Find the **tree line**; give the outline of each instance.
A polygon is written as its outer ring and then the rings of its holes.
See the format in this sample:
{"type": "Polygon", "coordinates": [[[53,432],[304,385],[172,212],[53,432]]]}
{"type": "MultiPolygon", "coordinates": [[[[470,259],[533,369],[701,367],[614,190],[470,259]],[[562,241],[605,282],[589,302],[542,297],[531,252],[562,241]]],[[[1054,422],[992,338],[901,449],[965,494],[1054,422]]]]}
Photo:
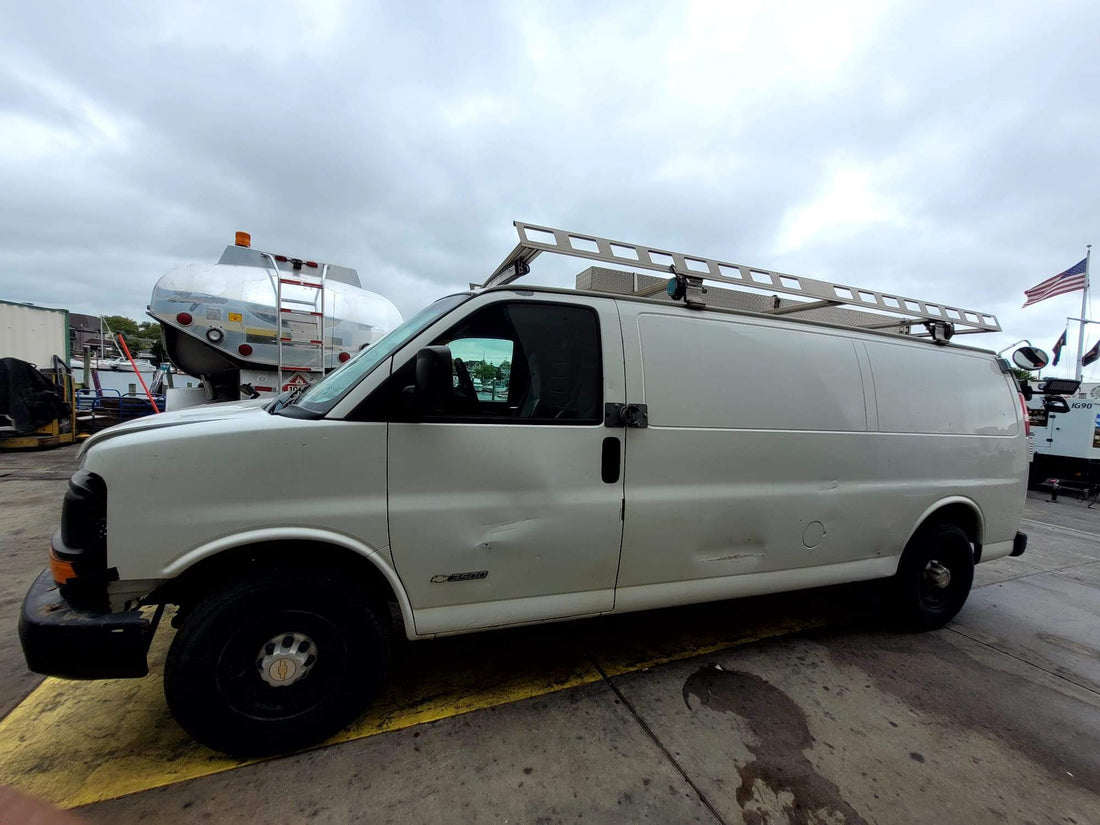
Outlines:
{"type": "Polygon", "coordinates": [[[105,323],[115,335],[122,335],[128,348],[136,355],[139,351],[151,351],[157,359],[166,359],[166,354],[163,349],[161,327],[160,323],[155,321],[148,321],[138,322],[125,316],[105,315],[103,319],[105,323]]]}

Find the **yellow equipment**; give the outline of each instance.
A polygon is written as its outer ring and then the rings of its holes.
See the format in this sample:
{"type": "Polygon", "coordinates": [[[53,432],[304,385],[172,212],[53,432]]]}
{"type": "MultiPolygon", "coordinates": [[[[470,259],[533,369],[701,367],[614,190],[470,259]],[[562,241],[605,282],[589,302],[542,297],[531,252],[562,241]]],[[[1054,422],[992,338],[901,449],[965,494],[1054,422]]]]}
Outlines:
{"type": "Polygon", "coordinates": [[[49,370],[42,370],[43,374],[62,389],[63,400],[69,407],[69,412],[66,429],[64,419],[57,419],[29,433],[25,433],[12,437],[0,438],[0,451],[23,449],[39,449],[73,443],[78,440],[76,432],[76,416],[75,389],[73,377],[70,371],[57,367],[49,370]]]}

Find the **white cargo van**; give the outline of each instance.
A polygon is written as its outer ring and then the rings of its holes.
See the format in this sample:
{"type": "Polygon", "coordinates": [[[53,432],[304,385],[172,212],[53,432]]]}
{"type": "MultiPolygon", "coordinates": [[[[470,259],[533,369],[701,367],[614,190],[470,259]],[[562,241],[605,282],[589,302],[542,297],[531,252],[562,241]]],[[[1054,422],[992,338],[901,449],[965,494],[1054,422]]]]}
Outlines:
{"type": "Polygon", "coordinates": [[[37,671],[75,679],[145,676],[147,649],[158,618],[138,606],[177,604],[177,627],[164,674],[167,700],[176,718],[198,741],[238,755],[285,751],[322,739],[349,722],[375,695],[385,673],[392,604],[409,639],[874,579],[888,580],[897,614],[911,627],[938,627],[955,615],[969,594],[975,563],[1024,552],[1026,538],[1019,531],[1028,460],[1021,400],[1007,364],[992,353],[946,342],[953,332],[998,330],[996,318],[982,313],[519,223],[520,243],[486,284],[429,306],[289,404],[222,404],[156,416],[109,429],[90,439],[70,485],[46,570],[25,598],[20,631],[27,662],[37,671]],[[512,285],[542,250],[672,274],[664,298],[665,281],[630,274],[630,295],[512,285]],[[710,308],[705,280],[765,289],[775,295],[736,293],[759,311],[710,308]]]}

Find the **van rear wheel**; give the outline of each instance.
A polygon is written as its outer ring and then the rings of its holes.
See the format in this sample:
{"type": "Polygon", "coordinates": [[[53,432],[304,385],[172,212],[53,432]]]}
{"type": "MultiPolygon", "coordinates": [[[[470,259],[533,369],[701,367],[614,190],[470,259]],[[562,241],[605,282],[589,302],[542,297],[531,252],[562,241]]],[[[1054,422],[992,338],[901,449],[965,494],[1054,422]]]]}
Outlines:
{"type": "Polygon", "coordinates": [[[342,577],[300,572],[259,574],[241,580],[201,600],[188,615],[172,643],[165,667],[165,698],[175,718],[193,738],[214,749],[238,756],[260,756],[290,751],[320,742],[352,721],[373,700],[384,678],[388,645],[386,626],[367,591],[342,577]]]}
{"type": "Polygon", "coordinates": [[[894,613],[904,628],[912,630],[929,630],[941,627],[954,618],[964,605],[973,583],[974,571],[973,551],[970,540],[962,529],[955,525],[941,523],[920,530],[911,540],[903,554],[899,569],[891,583],[894,613]]]}

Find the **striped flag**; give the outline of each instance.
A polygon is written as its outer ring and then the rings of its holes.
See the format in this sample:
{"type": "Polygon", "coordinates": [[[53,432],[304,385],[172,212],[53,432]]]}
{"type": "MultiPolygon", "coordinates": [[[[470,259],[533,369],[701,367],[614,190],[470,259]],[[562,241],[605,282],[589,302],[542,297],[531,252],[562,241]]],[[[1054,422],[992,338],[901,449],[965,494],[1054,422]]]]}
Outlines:
{"type": "Polygon", "coordinates": [[[1052,366],[1057,366],[1059,362],[1061,353],[1067,342],[1067,331],[1065,329],[1053,347],[1053,359],[1051,363],[1052,366]]]}
{"type": "Polygon", "coordinates": [[[1063,272],[1025,291],[1026,300],[1023,308],[1051,297],[1079,290],[1084,289],[1087,281],[1086,267],[1087,257],[1063,272]]]}

